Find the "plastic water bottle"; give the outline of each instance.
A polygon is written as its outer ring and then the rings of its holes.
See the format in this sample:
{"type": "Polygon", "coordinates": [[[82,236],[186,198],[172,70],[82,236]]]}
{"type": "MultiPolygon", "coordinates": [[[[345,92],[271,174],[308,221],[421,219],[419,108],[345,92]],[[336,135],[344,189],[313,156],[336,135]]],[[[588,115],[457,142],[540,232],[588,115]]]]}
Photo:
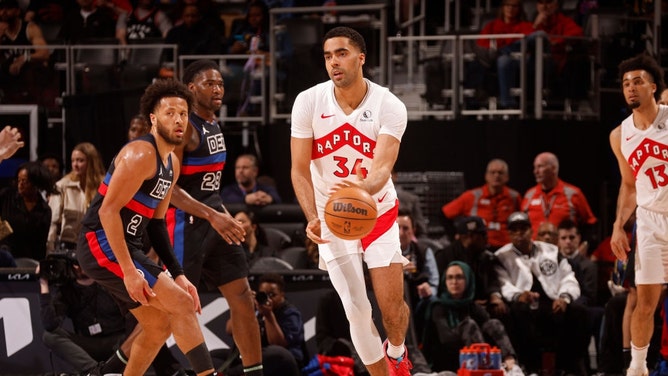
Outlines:
{"type": "Polygon", "coordinates": [[[490,369],[501,369],[502,359],[502,357],[500,349],[496,347],[492,347],[490,351],[490,369]]]}

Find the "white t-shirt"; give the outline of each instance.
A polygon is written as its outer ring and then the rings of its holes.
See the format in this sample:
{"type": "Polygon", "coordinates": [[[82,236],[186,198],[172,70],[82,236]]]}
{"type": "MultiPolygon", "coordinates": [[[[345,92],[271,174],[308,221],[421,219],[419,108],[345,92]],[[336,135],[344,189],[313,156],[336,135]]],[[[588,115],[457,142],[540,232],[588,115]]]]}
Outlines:
{"type": "Polygon", "coordinates": [[[653,123],[646,130],[641,130],[635,127],[633,120],[633,114],[626,118],[621,125],[621,152],[629,164],[635,175],[636,197],[637,205],[651,211],[668,214],[668,106],[660,105],[658,114],[653,123]]]}
{"type": "MultiPolygon", "coordinates": [[[[366,96],[360,104],[350,115],[346,115],[338,104],[334,96],[334,85],[331,80],[315,86],[300,93],[294,102],[291,119],[291,136],[297,138],[313,138],[311,171],[318,211],[321,217],[331,186],[343,180],[357,180],[354,171],[355,166],[370,170],[377,139],[380,134],[387,134],[401,140],[407,124],[407,114],[405,105],[386,88],[367,80],[368,90],[366,96]]],[[[392,181],[388,179],[383,188],[374,195],[379,216],[394,206],[397,198],[392,181]]]]}

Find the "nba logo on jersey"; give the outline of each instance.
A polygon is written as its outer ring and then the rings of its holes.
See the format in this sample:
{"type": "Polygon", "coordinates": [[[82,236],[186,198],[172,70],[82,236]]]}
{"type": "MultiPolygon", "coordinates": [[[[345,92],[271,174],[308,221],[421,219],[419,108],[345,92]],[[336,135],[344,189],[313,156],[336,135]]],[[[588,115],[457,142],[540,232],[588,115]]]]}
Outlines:
{"type": "Polygon", "coordinates": [[[210,136],[209,135],[206,139],[210,154],[213,154],[225,151],[226,149],[224,139],[222,133],[221,133],[210,136]]]}
{"type": "Polygon", "coordinates": [[[154,188],[151,192],[150,196],[155,198],[158,199],[163,199],[171,186],[172,182],[168,180],[162,179],[158,179],[158,180],[154,188]]]}

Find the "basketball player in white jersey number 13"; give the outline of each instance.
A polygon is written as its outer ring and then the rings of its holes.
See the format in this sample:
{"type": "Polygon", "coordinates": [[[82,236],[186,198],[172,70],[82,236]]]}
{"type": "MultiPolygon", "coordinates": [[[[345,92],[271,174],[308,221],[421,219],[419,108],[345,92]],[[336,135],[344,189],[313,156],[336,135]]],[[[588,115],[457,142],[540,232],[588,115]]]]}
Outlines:
{"type": "Polygon", "coordinates": [[[306,231],[308,237],[319,245],[320,268],[328,271],[331,281],[343,303],[350,326],[352,343],[372,376],[400,375],[407,376],[411,367],[404,341],[409,319],[409,310],[403,298],[403,264],[408,262],[401,254],[397,224],[398,202],[391,176],[407,121],[406,106],[388,90],[364,78],[362,72],[366,51],[365,41],[359,33],[348,27],[336,27],[324,36],[323,48],[325,64],[330,80],[306,90],[298,95],[293,106],[291,135],[292,181],[296,196],[308,220],[306,231]],[[340,240],[328,230],[323,217],[325,204],[332,191],[353,184],[360,186],[372,195],[378,207],[378,221],[371,233],[361,240],[340,240]],[[366,291],[363,262],[367,264],[374,293],[381,311],[383,324],[388,338],[383,343],[372,320],[371,307],[366,291]]]}
{"type": "Polygon", "coordinates": [[[619,66],[624,96],[632,114],[610,133],[610,145],[618,161],[622,179],[617,204],[617,209],[611,241],[612,250],[620,260],[626,260],[630,245],[622,227],[636,209],[636,232],[637,246],[635,255],[635,282],[637,289],[637,303],[631,318],[631,363],[627,371],[628,376],[648,375],[646,360],[649,342],[653,332],[653,317],[661,292],[662,284],[668,283],[668,107],[656,104],[664,86],[662,69],[651,56],[643,55],[623,61],[619,66]]]}

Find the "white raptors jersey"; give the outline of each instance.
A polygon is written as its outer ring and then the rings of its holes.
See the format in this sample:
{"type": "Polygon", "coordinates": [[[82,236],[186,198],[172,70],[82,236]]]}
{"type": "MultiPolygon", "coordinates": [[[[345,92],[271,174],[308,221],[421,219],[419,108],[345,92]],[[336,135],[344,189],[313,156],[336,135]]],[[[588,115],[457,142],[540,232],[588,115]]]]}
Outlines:
{"type": "MultiPolygon", "coordinates": [[[[367,80],[368,89],[365,97],[358,107],[349,115],[345,114],[335,99],[333,82],[331,80],[315,86],[300,93],[294,103],[291,119],[291,136],[297,138],[313,138],[311,170],[315,193],[316,203],[321,214],[329,194],[329,188],[343,180],[357,181],[356,172],[360,167],[364,176],[369,172],[377,139],[380,134],[390,135],[400,140],[405,130],[407,122],[407,112],[404,104],[386,88],[367,80]]],[[[389,178],[383,188],[374,195],[379,215],[394,207],[397,196],[392,182],[389,178]]]]}
{"type": "Polygon", "coordinates": [[[621,123],[621,151],[634,173],[636,180],[635,184],[637,205],[651,211],[657,212],[668,213],[668,106],[660,105],[658,114],[652,125],[644,130],[640,130],[635,127],[632,114],[621,123]]]}

